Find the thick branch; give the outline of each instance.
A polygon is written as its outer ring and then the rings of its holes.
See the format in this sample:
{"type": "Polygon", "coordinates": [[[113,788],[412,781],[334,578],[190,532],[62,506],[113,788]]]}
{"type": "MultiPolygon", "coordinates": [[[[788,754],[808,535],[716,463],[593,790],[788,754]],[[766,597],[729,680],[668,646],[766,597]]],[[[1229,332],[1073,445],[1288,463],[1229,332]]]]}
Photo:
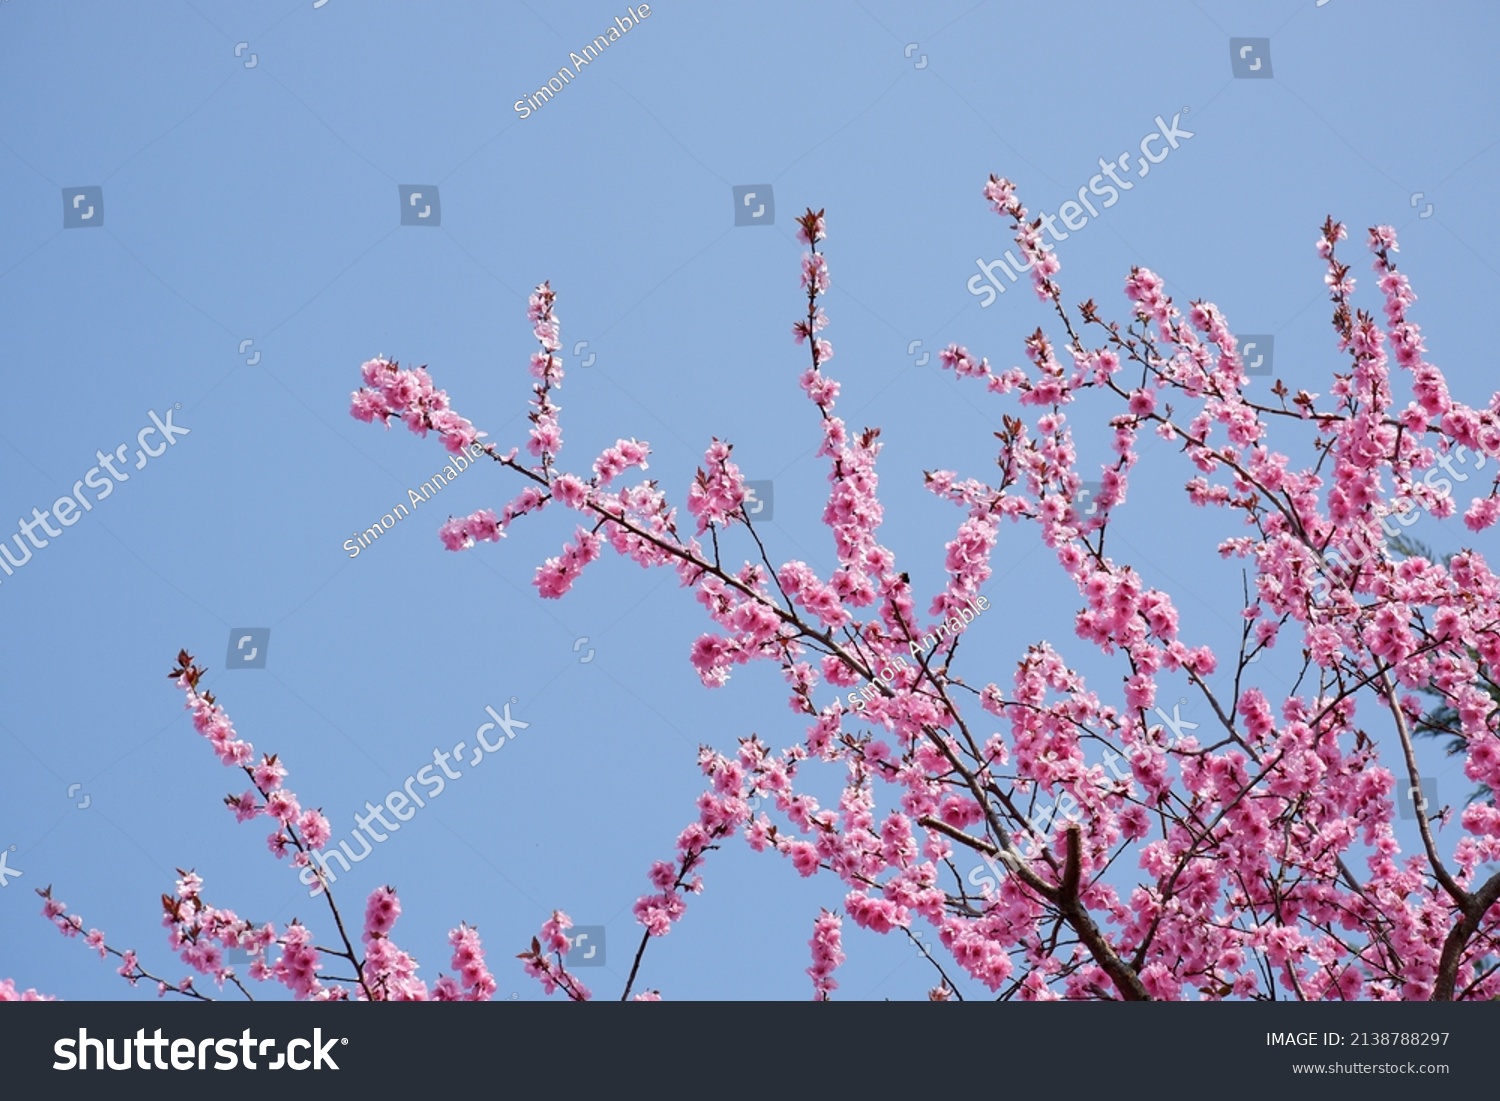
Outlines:
{"type": "Polygon", "coordinates": [[[1445,940],[1432,997],[1433,1001],[1453,1001],[1458,969],[1464,951],[1488,911],[1500,898],[1500,872],[1496,872],[1479,891],[1467,897],[1468,901],[1464,914],[1445,940]]]}
{"type": "MultiPolygon", "coordinates": [[[[1413,798],[1413,804],[1422,841],[1435,877],[1462,911],[1467,914],[1472,898],[1456,882],[1446,868],[1437,850],[1423,799],[1413,798]]],[[[1395,721],[1407,769],[1412,791],[1420,794],[1421,780],[1411,735],[1395,689],[1390,681],[1388,673],[1383,671],[1381,675],[1381,685],[1395,721]]]]}
{"type": "Polygon", "coordinates": [[[1072,927],[1098,964],[1110,977],[1125,1000],[1151,1000],[1136,972],[1117,954],[1080,900],[1079,891],[1081,876],[1081,830],[1077,824],[1070,824],[1065,831],[1066,859],[1061,885],[1055,887],[1040,878],[1020,857],[1006,835],[1002,834],[1003,848],[964,832],[933,816],[923,816],[917,820],[920,825],[941,833],[975,850],[1000,859],[1031,889],[1057,907],[1064,920],[1072,927]]]}

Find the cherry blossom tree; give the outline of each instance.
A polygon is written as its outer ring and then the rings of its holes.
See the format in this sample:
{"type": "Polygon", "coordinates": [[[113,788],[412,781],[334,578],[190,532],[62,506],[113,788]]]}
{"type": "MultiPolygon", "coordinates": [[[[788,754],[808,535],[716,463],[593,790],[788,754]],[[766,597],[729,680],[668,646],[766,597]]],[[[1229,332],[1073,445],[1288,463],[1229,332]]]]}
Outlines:
{"type": "MultiPolygon", "coordinates": [[[[792,330],[810,356],[799,382],[815,412],[830,488],[823,515],[838,564],[826,577],[801,560],[772,564],[729,442],[711,441],[680,514],[654,480],[625,477],[648,468],[649,445],[623,437],[580,470],[562,464],[560,332],[552,287],[537,286],[527,312],[537,341],[526,453],[489,442],[427,373],[379,357],[364,364],[351,411],[358,420],[436,434],[451,453],[476,445],[520,485],[507,504],[446,521],[438,535],[453,552],[500,540],[521,516],[568,509],[573,533],[532,578],[542,598],[561,599],[607,547],[644,567],[673,569],[713,622],[688,655],[705,687],[724,685],[738,665],[776,662],[806,730],[779,749],[754,734],[698,754],[706,786],[670,857],[654,862],[634,911],[643,931],[621,999],[658,997],[637,987],[651,939],[670,934],[702,887],[707,855],[738,835],[755,851],[780,855],[798,875],[838,877],[842,907],[810,916],[811,994],[824,1000],[837,991],[844,919],[880,934],[934,933],[932,1000],[982,987],[999,999],[1486,999],[1500,996],[1500,870],[1500,813],[1492,796],[1500,779],[1500,582],[1479,552],[1463,548],[1444,561],[1388,551],[1380,522],[1411,506],[1451,517],[1456,503],[1423,475],[1458,446],[1500,460],[1500,393],[1479,407],[1457,401],[1425,350],[1390,226],[1367,233],[1384,318],[1354,306],[1353,270],[1337,254],[1347,230],[1329,218],[1318,237],[1341,364],[1325,396],[1276,384],[1268,402],[1254,399],[1227,319],[1207,301],[1177,307],[1154,272],[1136,267],[1125,281],[1128,320],[1107,320],[1093,300],[1065,307],[1056,257],[1006,179],[991,177],[983,193],[1018,242],[1046,316],[1025,342],[1026,365],[998,369],[956,344],[941,353],[942,368],[989,393],[1000,408],[995,469],[983,477],[928,470],[924,485],[958,512],[940,591],[920,595],[880,538],[879,429],[851,430],[840,416],[822,299],[830,285],[822,210],[798,219],[806,309],[792,330]],[[1105,547],[1148,430],[1169,443],[1188,467],[1185,501],[1225,517],[1221,556],[1243,563],[1242,635],[1232,655],[1183,634],[1172,594],[1105,547]],[[990,605],[984,592],[1002,524],[1032,525],[1078,593],[1074,640],[1034,640],[1008,673],[958,662],[966,627],[990,605]],[[1421,783],[1413,735],[1423,720],[1422,691],[1447,706],[1468,777],[1488,792],[1455,815],[1416,804],[1417,851],[1404,853],[1393,828],[1396,799],[1421,783]],[[1085,398],[1113,403],[1111,460],[1092,472],[1081,467],[1068,407],[1085,398]],[[1214,718],[1201,739],[1152,721],[1160,685],[1184,679],[1214,718]],[[1276,695],[1255,684],[1260,659],[1278,650],[1301,663],[1293,691],[1276,695]],[[806,776],[833,768],[844,776],[836,807],[807,792],[806,776]],[[997,872],[978,888],[961,866],[977,859],[997,872]],[[1085,679],[1082,654],[1111,673],[1085,679]],[[1099,485],[1089,509],[1080,500],[1086,479],[1099,485]]],[[[197,973],[223,984],[276,980],[302,999],[486,998],[496,989],[475,930],[464,924],[451,933],[453,972],[428,988],[390,934],[400,906],[389,888],[370,895],[357,949],[322,877],[336,939],[323,944],[305,926],[257,926],[203,900],[201,879],[186,871],[163,904],[172,949],[197,973]],[[226,947],[251,951],[247,977],[223,966],[226,947]]],[[[241,820],[271,819],[271,852],[306,868],[329,825],[286,788],[284,765],[240,739],[185,652],[173,672],[199,731],[251,787],[225,801],[241,820]]],[[[593,995],[565,966],[571,920],[554,910],[520,958],[545,991],[584,1001],[593,995]]],[[[132,981],[202,998],[190,979],[168,984],[92,929],[84,938],[132,981]]],[[[1476,534],[1500,519],[1496,481],[1462,515],[1476,534]]],[[[47,890],[45,912],[67,936],[85,929],[47,890]]]]}

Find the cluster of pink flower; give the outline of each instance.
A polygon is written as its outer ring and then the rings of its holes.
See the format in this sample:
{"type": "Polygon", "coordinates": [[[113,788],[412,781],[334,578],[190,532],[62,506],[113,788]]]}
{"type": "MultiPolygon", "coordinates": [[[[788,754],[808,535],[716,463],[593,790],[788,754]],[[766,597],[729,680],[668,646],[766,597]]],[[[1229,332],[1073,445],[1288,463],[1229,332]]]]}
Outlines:
{"type": "Polygon", "coordinates": [[[815,921],[813,937],[808,942],[812,952],[812,964],[806,971],[813,981],[815,1000],[828,1000],[832,991],[839,986],[832,976],[834,972],[847,958],[842,950],[841,918],[837,915],[824,910],[815,921]]]}
{"type": "Polygon", "coordinates": [[[441,995],[444,1000],[488,1001],[496,991],[497,985],[485,962],[485,954],[476,928],[464,924],[449,933],[449,942],[454,950],[449,963],[458,974],[457,980],[444,976],[439,979],[435,996],[441,995]]]}
{"type": "Polygon", "coordinates": [[[543,923],[540,938],[533,938],[529,951],[519,954],[525,973],[541,982],[545,994],[550,994],[560,988],[574,1001],[589,1001],[592,997],[592,992],[565,968],[563,960],[572,947],[565,931],[573,926],[571,919],[561,911],[554,911],[553,915],[543,923]]]}
{"type": "Polygon", "coordinates": [[[450,518],[439,528],[439,535],[444,545],[450,550],[459,550],[474,546],[479,541],[499,542],[504,536],[500,521],[492,509],[484,509],[462,518],[450,518]]]}
{"type": "Polygon", "coordinates": [[[180,870],[174,898],[164,900],[164,924],[169,928],[168,943],[197,973],[212,976],[221,988],[232,970],[223,963],[224,950],[237,949],[246,951],[251,956],[250,977],[263,982],[268,976],[264,953],[277,939],[275,928],[268,923],[257,928],[230,910],[212,907],[201,896],[202,878],[193,872],[180,870]]]}
{"type": "Polygon", "coordinates": [[[471,422],[451,411],[447,392],[436,389],[425,367],[403,370],[394,362],[378,357],[363,363],[361,370],[366,385],[353,393],[350,413],[357,419],[370,424],[378,417],[388,430],[392,417],[398,417],[417,435],[425,437],[429,430],[437,430],[449,452],[458,453],[486,434],[476,431],[471,422]]]}
{"type": "Polygon", "coordinates": [[[1060,287],[1050,277],[1060,271],[1060,263],[1053,250],[1049,250],[1044,242],[1040,219],[1028,222],[1026,209],[1016,196],[1013,184],[1007,179],[991,175],[983,190],[984,197],[990,202],[993,210],[1012,219],[1016,240],[1028,262],[1034,287],[1039,297],[1044,300],[1060,301],[1060,287]]]}
{"type": "Polygon", "coordinates": [[[596,534],[580,526],[575,531],[574,539],[565,545],[560,556],[550,557],[537,569],[534,581],[541,597],[556,599],[566,594],[581,573],[584,566],[598,559],[601,553],[602,539],[596,534]]]}
{"type": "Polygon", "coordinates": [[[23,991],[17,989],[13,980],[4,978],[0,983],[0,1002],[13,1001],[51,1001],[56,999],[39,993],[33,988],[28,988],[23,991]]]}
{"type": "Polygon", "coordinates": [[[417,962],[391,939],[390,933],[401,912],[399,901],[393,888],[386,886],[373,891],[367,901],[362,941],[366,945],[363,978],[371,992],[372,1000],[397,1001],[418,1001],[429,999],[426,984],[416,976],[417,962]]]}
{"type": "Polygon", "coordinates": [[[652,864],[648,877],[658,893],[642,895],[634,905],[634,914],[650,936],[665,936],[674,922],[681,919],[686,908],[684,893],[700,893],[704,882],[696,870],[703,864],[706,852],[724,837],[732,834],[749,820],[750,814],[744,787],[744,770],[739,763],[716,754],[704,747],[700,752],[700,768],[713,780],[711,789],[701,794],[698,801],[699,817],[680,832],[676,842],[677,858],[675,862],[657,861],[652,864]]]}
{"type": "Polygon", "coordinates": [[[198,686],[202,673],[185,651],[179,654],[179,665],[170,674],[186,695],[185,706],[191,711],[194,729],[209,741],[223,765],[241,768],[249,777],[253,786],[239,795],[226,795],[224,802],[241,822],[263,815],[277,822],[277,828],[267,837],[268,848],[279,860],[291,852],[293,865],[300,868],[309,864],[308,850],[325,846],[331,835],[331,827],[319,810],[303,810],[295,794],[283,786],[286,770],[276,755],[264,755],[260,763],[253,766],[254,746],[237,736],[232,722],[210,693],[199,693],[198,686]]]}
{"type": "Polygon", "coordinates": [[[737,465],[728,459],[733,446],[714,439],[705,457],[707,470],[700,467],[688,493],[688,509],[697,519],[697,534],[703,534],[711,524],[725,526],[741,511],[746,494],[743,475],[737,465]]]}
{"type": "Polygon", "coordinates": [[[528,318],[533,322],[533,331],[541,350],[533,354],[531,365],[532,375],[538,380],[534,387],[533,411],[530,415],[532,426],[527,447],[529,453],[541,459],[544,468],[549,467],[551,458],[561,449],[562,437],[558,417],[561,409],[551,401],[550,392],[561,387],[563,373],[560,359],[555,354],[560,347],[560,321],[552,310],[556,295],[544,281],[531,296],[528,305],[528,318]]]}

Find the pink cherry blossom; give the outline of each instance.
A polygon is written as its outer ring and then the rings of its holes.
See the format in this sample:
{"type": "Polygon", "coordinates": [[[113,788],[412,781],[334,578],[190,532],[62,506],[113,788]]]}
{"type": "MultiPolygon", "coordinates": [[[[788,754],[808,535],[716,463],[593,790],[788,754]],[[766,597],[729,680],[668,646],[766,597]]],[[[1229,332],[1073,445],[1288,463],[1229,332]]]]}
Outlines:
{"type": "Polygon", "coordinates": [[[826,1001],[838,984],[832,977],[833,973],[845,960],[845,955],[841,948],[841,918],[825,909],[815,922],[813,938],[808,942],[812,952],[813,961],[807,972],[814,982],[814,1000],[826,1001]]]}

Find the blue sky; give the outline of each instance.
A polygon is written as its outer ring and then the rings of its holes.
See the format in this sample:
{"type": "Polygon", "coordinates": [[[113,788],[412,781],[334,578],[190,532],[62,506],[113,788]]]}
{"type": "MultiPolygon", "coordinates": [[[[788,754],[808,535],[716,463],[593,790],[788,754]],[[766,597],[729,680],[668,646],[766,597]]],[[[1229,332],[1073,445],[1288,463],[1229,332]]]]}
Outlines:
{"type": "MultiPolygon", "coordinates": [[[[600,996],[618,996],[639,934],[629,908],[694,811],[699,743],[726,750],[752,731],[780,747],[801,737],[775,669],[757,666],[706,692],[686,660],[705,619],[673,575],[606,557],[560,602],[539,600],[529,578],[572,528],[548,513],[465,555],[444,552],[435,530],[446,516],[504,503],[518,488],[497,469],[472,469],[352,560],[342,547],[446,463],[438,442],[356,423],[346,412],[360,362],[378,353],[428,366],[460,410],[505,447],[523,441],[531,347],[524,293],[551,279],[570,373],[560,394],[568,456],[581,468],[619,436],[651,441],[651,472],[679,502],[711,436],[731,440],[746,476],[775,483],[770,553],[829,568],[815,412],[795,385],[807,356],[788,339],[801,305],[793,217],[808,205],[827,209],[832,362],[849,424],[882,426],[883,538],[929,595],[959,514],[920,489],[924,468],[984,476],[1003,407],[938,371],[936,349],[955,340],[1007,367],[1045,315],[1023,282],[985,306],[967,283],[1010,243],[979,193],[989,172],[1010,176],[1033,212],[1053,212],[1165,121],[1192,133],[1059,247],[1065,296],[1125,316],[1122,282],[1132,264],[1153,267],[1179,301],[1212,299],[1241,334],[1274,334],[1276,375],[1317,392],[1338,364],[1314,238],[1326,214],[1347,222],[1365,292],[1364,226],[1396,224],[1429,351],[1459,398],[1481,403],[1495,387],[1482,303],[1499,279],[1492,184],[1500,169],[1489,5],[1295,0],[1254,3],[662,3],[527,119],[512,109],[625,12],[624,3],[156,2],[128,5],[9,0],[0,4],[0,358],[9,412],[0,428],[0,529],[69,493],[107,451],[127,443],[129,477],[0,584],[0,848],[16,876],[0,889],[0,974],[69,999],[151,997],[42,920],[33,887],[47,885],[89,924],[174,979],[157,903],[182,867],[199,871],[209,900],[257,920],[328,922],[287,865],[268,856],[262,822],[238,826],[219,800],[242,787],[195,735],[166,674],[179,647],[195,653],[244,737],[287,762],[290,786],[346,837],[358,813],[506,705],[527,725],[500,755],[466,772],[334,888],[347,915],[379,884],[395,884],[406,908],[395,937],[435,980],[459,921],[480,926],[503,995],[540,996],[514,959],[553,907],[607,930],[605,966],[579,972],[600,996]],[[270,628],[264,668],[225,670],[232,630],[270,628]],[[137,434],[170,411],[185,435],[136,470],[137,434]],[[735,189],[770,187],[771,221],[735,226],[735,189]],[[402,185],[438,195],[433,224],[401,225],[402,185]],[[1273,75],[1234,77],[1230,39],[1270,39],[1247,54],[1273,75]]],[[[807,998],[811,921],[846,889],[737,842],[710,857],[706,891],[645,959],[642,981],[674,998],[807,998]]],[[[1176,594],[1188,637],[1221,644],[1235,628],[1239,574],[1211,553],[1230,524],[1183,501],[1184,466],[1163,447],[1146,452],[1111,534],[1116,555],[1176,594]]],[[[1028,530],[1006,528],[962,672],[1004,683],[1027,644],[1047,637],[1088,673],[1118,675],[1072,636],[1076,597],[1028,530]]],[[[912,948],[847,926],[839,997],[920,998],[934,979],[912,948]]],[[[1424,518],[1411,530],[1444,551],[1473,542],[1461,525],[1424,518]]],[[[1441,801],[1468,794],[1457,765],[1423,749],[1441,801]]],[[[1104,457],[1103,406],[1077,410],[1085,460],[1104,457]]],[[[1271,692],[1289,687],[1274,659],[1256,671],[1271,692]]]]}

